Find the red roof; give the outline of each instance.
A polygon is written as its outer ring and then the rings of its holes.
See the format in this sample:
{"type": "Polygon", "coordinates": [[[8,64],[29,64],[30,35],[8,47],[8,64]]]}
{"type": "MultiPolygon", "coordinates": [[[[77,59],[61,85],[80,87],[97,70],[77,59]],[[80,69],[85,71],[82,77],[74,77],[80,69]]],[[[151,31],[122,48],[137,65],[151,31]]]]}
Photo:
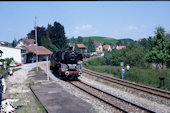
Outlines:
{"type": "Polygon", "coordinates": [[[101,46],[101,43],[97,43],[96,41],[95,45],[96,47],[101,46]]]}
{"type": "Polygon", "coordinates": [[[107,50],[109,49],[110,45],[104,45],[103,48],[107,50]]]}
{"type": "Polygon", "coordinates": [[[79,48],[88,48],[83,44],[77,44],[75,45],[79,48]]]}
{"type": "Polygon", "coordinates": [[[33,39],[21,38],[23,39],[19,39],[25,41],[28,45],[33,44],[34,44],[34,39],[33,39]]]}
{"type": "Polygon", "coordinates": [[[126,46],[119,46],[119,48],[120,50],[124,48],[126,48],[126,46]]]}
{"type": "MultiPolygon", "coordinates": [[[[37,46],[37,54],[40,55],[45,55],[52,54],[52,52],[43,46],[37,46]]],[[[36,54],[36,46],[21,46],[21,48],[33,53],[36,54]]]]}

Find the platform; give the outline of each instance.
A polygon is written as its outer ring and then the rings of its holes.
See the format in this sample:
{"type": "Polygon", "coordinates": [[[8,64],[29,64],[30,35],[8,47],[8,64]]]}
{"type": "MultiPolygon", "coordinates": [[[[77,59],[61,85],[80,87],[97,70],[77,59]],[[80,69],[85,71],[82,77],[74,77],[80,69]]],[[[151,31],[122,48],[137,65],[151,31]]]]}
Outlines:
{"type": "Polygon", "coordinates": [[[92,113],[94,112],[92,106],[88,103],[73,95],[64,90],[60,85],[55,82],[51,82],[49,83],[44,83],[36,84],[32,86],[31,85],[31,89],[36,96],[47,111],[49,113],[92,113]]]}

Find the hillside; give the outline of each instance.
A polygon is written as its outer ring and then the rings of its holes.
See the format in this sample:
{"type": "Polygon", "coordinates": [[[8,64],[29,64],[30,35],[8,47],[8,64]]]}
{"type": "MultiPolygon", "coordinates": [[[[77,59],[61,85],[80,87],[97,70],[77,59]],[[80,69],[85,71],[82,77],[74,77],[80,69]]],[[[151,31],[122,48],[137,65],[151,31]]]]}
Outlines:
{"type": "Polygon", "coordinates": [[[118,39],[126,42],[133,42],[135,40],[127,38],[125,39],[118,39]]]}
{"type": "MultiPolygon", "coordinates": [[[[96,42],[101,42],[103,44],[104,43],[113,45],[114,44],[118,42],[119,41],[113,38],[104,37],[96,36],[92,36],[90,37],[82,37],[83,39],[83,43],[87,44],[88,40],[89,39],[93,39],[95,43],[96,42]]],[[[75,42],[73,43],[77,42],[77,38],[75,38],[75,42]]],[[[71,42],[72,42],[71,39],[67,39],[71,42]]]]}

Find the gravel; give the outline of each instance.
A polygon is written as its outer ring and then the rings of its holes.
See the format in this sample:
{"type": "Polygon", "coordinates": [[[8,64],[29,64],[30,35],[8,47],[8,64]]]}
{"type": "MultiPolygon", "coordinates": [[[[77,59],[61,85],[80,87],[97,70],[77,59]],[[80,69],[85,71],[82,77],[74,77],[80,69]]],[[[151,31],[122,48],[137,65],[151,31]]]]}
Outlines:
{"type": "MultiPolygon", "coordinates": [[[[91,104],[95,110],[94,112],[97,113],[115,113],[120,112],[120,111],[110,106],[105,104],[105,103],[102,102],[97,99],[96,99],[88,94],[80,90],[69,83],[59,79],[54,79],[56,80],[52,82],[56,82],[60,85],[68,92],[73,95],[74,95],[79,98],[91,104]]],[[[45,71],[46,71],[46,64],[44,64],[40,67],[45,71]]],[[[55,76],[50,72],[49,72],[50,76],[55,76]]]]}
{"type": "MultiPolygon", "coordinates": [[[[154,111],[158,113],[166,113],[170,112],[170,105],[162,104],[160,103],[163,103],[155,99],[155,101],[153,98],[149,99],[147,98],[150,98],[145,95],[141,94],[137,91],[129,91],[128,89],[124,88],[121,87],[123,86],[116,86],[118,85],[112,86],[108,83],[98,82],[101,80],[96,80],[92,77],[90,77],[84,73],[83,75],[79,77],[80,80],[84,82],[94,86],[107,92],[120,97],[127,100],[135,103],[141,106],[143,106],[154,111]],[[140,95],[137,95],[138,94],[140,95]],[[141,96],[142,95],[144,96],[141,96]]],[[[69,93],[74,95],[91,104],[97,112],[102,113],[107,113],[120,112],[110,106],[107,105],[91,96],[90,96],[82,91],[78,89],[66,82],[58,79],[56,79],[56,82],[62,86],[65,90],[69,92],[69,93]]],[[[46,70],[46,65],[45,66],[44,64],[43,69],[46,70]]],[[[51,75],[53,74],[51,73],[50,73],[51,75]]],[[[167,102],[162,102],[165,103],[167,102]]]]}
{"type": "Polygon", "coordinates": [[[152,101],[147,99],[148,98],[144,98],[136,95],[129,92],[127,91],[129,90],[123,90],[119,88],[112,86],[108,84],[104,84],[91,78],[89,78],[89,76],[85,74],[82,74],[84,75],[79,78],[79,79],[84,82],[94,86],[107,92],[120,97],[127,100],[135,103],[141,106],[143,106],[154,111],[158,113],[166,113],[170,112],[170,106],[164,105],[166,104],[161,104],[153,100],[152,101]]]}
{"type": "MultiPolygon", "coordinates": [[[[94,86],[98,88],[120,97],[127,100],[131,101],[137,104],[149,108],[147,109],[151,109],[154,111],[158,113],[166,113],[170,112],[170,105],[160,104],[162,102],[156,102],[156,101],[152,99],[144,98],[145,96],[142,97],[140,94],[140,96],[136,95],[137,91],[136,93],[135,90],[133,95],[129,90],[122,89],[119,87],[112,86],[107,83],[105,83],[105,84],[94,79],[85,74],[79,77],[79,79],[84,82],[94,86]]],[[[6,80],[7,86],[7,91],[5,95],[8,97],[21,98],[22,102],[20,102],[24,105],[29,105],[26,103],[30,103],[30,101],[32,101],[30,97],[30,90],[28,86],[29,78],[35,74],[30,71],[34,66],[35,68],[36,64],[35,63],[33,64],[29,64],[21,66],[23,68],[22,69],[15,72],[13,76],[8,77],[7,82],[6,80]],[[23,97],[27,98],[24,101],[23,97]],[[13,96],[10,95],[13,94],[13,96]]],[[[81,99],[91,104],[95,110],[95,113],[108,113],[121,112],[116,109],[98,100],[86,93],[85,93],[77,88],[76,88],[67,82],[63,81],[59,79],[55,78],[55,81],[52,82],[56,82],[60,85],[67,91],[71,94],[76,96],[81,99]]],[[[38,64],[46,73],[46,62],[42,62],[38,64]]],[[[30,113],[34,113],[35,111],[32,107],[30,113]]],[[[49,75],[54,77],[50,71],[49,70],[49,75]]]]}
{"type": "MultiPolygon", "coordinates": [[[[41,111],[41,110],[37,104],[36,105],[35,99],[29,87],[30,77],[36,74],[32,71],[31,70],[36,66],[35,62],[34,64],[25,64],[22,66],[14,67],[17,68],[21,68],[21,69],[15,72],[14,72],[12,76],[8,76],[6,80],[6,86],[7,86],[5,94],[3,94],[3,99],[11,98],[15,99],[19,99],[18,101],[13,104],[16,106],[23,106],[15,111],[18,113],[40,113],[41,111]]],[[[40,65],[42,64],[41,62],[40,65]]]]}

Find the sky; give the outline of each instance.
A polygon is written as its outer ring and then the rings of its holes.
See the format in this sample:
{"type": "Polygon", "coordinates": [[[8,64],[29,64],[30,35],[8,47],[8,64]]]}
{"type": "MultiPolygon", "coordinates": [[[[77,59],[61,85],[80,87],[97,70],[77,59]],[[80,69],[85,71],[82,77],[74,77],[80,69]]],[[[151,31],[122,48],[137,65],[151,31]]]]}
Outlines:
{"type": "Polygon", "coordinates": [[[34,29],[35,23],[35,15],[37,18],[37,26],[44,26],[46,29],[48,24],[52,25],[56,21],[63,25],[65,30],[66,36],[69,38],[73,37],[77,38],[79,36],[101,36],[118,39],[126,38],[130,38],[134,40],[145,38],[155,35],[154,31],[157,29],[155,28],[161,26],[170,34],[170,1],[109,1],[49,1],[51,2],[43,1],[38,2],[32,1],[20,1],[10,2],[12,1],[4,2],[0,1],[0,41],[6,41],[11,43],[15,37],[18,41],[18,39],[26,37],[29,32],[34,29]]]}

